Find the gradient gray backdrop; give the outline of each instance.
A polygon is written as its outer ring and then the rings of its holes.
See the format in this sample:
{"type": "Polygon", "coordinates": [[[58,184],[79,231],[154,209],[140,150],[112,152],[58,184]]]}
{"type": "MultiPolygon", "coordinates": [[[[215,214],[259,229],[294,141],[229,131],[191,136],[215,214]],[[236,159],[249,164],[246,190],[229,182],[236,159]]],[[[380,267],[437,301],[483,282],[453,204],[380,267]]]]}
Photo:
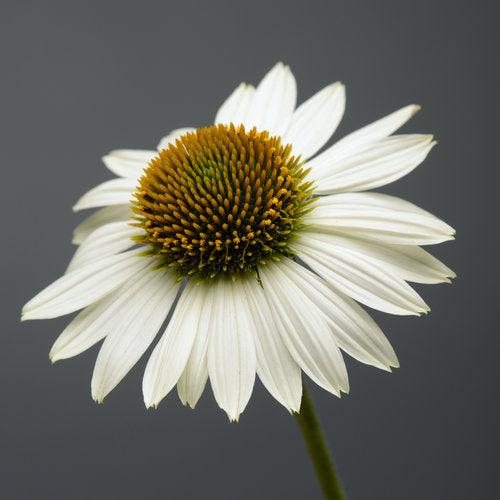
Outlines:
{"type": "Polygon", "coordinates": [[[74,249],[70,242],[72,229],[84,214],[73,214],[70,207],[84,191],[111,177],[98,158],[113,148],[153,148],[160,137],[175,127],[210,124],[218,106],[241,80],[256,83],[278,59],[290,64],[298,80],[300,101],[334,80],[347,84],[348,107],[337,137],[413,101],[424,108],[403,131],[434,133],[439,143],[425,163],[409,176],[383,190],[416,202],[457,228],[457,240],[432,249],[460,275],[453,285],[418,287],[433,309],[427,318],[406,318],[374,314],[400,355],[401,368],[391,375],[348,360],[352,394],[340,400],[315,387],[312,391],[350,499],[494,499],[497,462],[491,446],[496,435],[497,386],[492,367],[498,357],[497,292],[498,251],[492,252],[499,228],[492,214],[498,198],[498,161],[492,161],[498,142],[498,59],[492,59],[498,47],[494,3],[483,1],[287,1],[206,2],[58,1],[3,1],[0,14],[2,219],[0,386],[1,402],[0,499],[313,499],[321,497],[293,418],[258,385],[239,424],[229,424],[208,388],[195,412],[181,406],[174,390],[157,411],[145,410],[141,397],[142,360],[100,407],[90,397],[90,380],[98,346],[77,358],[50,365],[47,351],[69,318],[19,324],[19,309],[26,300],[62,273],[74,249]]]}

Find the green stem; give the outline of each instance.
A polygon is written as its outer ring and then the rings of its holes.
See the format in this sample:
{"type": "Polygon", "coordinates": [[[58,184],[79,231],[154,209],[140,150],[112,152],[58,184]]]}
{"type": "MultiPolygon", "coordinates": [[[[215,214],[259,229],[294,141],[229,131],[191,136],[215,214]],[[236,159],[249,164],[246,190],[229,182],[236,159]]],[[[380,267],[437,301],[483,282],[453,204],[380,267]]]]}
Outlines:
{"type": "Polygon", "coordinates": [[[336,473],[333,461],[329,451],[318,419],[315,412],[313,404],[308,393],[307,389],[304,384],[300,413],[295,414],[297,420],[302,433],[313,465],[320,483],[325,500],[346,500],[340,482],[336,473]]]}

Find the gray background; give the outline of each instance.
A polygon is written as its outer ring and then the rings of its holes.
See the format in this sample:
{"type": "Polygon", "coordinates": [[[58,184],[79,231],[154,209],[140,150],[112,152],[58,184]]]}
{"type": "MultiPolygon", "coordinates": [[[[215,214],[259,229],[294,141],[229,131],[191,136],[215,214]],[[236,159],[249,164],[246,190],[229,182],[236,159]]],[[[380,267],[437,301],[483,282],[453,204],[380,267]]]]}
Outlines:
{"type": "Polygon", "coordinates": [[[453,285],[418,287],[434,311],[426,318],[405,318],[374,314],[396,348],[402,367],[390,375],[348,360],[352,394],[340,400],[316,388],[312,390],[350,499],[494,499],[498,455],[491,450],[496,436],[498,379],[492,368],[498,357],[497,294],[498,249],[493,253],[499,218],[492,216],[498,185],[498,161],[492,158],[498,143],[498,59],[492,58],[498,46],[493,1],[452,1],[140,2],[44,2],[2,1],[0,20],[1,84],[2,259],[0,374],[1,408],[0,497],[8,499],[192,499],[291,499],[320,498],[295,422],[259,385],[239,424],[229,424],[207,389],[196,412],[182,407],[173,392],[157,411],[146,411],[141,400],[142,360],[101,407],[91,401],[89,385],[97,347],[74,359],[51,366],[47,356],[50,346],[69,318],[19,324],[19,308],[32,295],[61,274],[72,252],[70,233],[83,214],[73,215],[70,207],[82,192],[111,176],[98,161],[102,154],[117,147],[153,148],[158,138],[175,127],[210,123],[218,106],[240,80],[255,82],[279,59],[291,65],[299,84],[299,100],[338,78],[348,85],[348,109],[336,138],[407,103],[419,102],[424,110],[403,130],[436,133],[439,143],[425,163],[409,176],[384,190],[415,202],[457,227],[458,241],[433,248],[460,276],[453,285]]]}

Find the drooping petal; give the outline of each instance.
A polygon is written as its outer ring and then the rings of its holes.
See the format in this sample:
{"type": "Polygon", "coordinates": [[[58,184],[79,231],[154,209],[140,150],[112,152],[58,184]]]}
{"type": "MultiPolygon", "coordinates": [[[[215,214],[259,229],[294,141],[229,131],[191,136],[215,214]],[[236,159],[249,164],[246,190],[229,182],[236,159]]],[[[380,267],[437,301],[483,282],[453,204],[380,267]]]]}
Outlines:
{"type": "Polygon", "coordinates": [[[187,133],[195,131],[196,129],[192,127],[185,127],[183,128],[175,129],[161,139],[157,147],[158,151],[162,151],[162,150],[167,148],[171,144],[175,144],[175,141],[187,133]]]}
{"type": "Polygon", "coordinates": [[[327,286],[321,278],[292,260],[286,258],[282,260],[282,269],[295,284],[321,311],[328,320],[340,348],[359,361],[386,370],[399,366],[397,358],[391,345],[380,329],[369,315],[357,304],[351,299],[327,286]]]}
{"type": "Polygon", "coordinates": [[[343,193],[318,198],[311,213],[304,217],[304,222],[323,231],[341,232],[355,236],[377,240],[388,243],[408,245],[424,245],[435,244],[453,239],[455,231],[448,225],[436,217],[413,204],[396,197],[377,193],[343,193]]]}
{"type": "Polygon", "coordinates": [[[366,256],[386,268],[390,274],[395,274],[406,281],[418,283],[435,284],[449,281],[456,276],[454,272],[437,259],[420,247],[408,245],[395,245],[345,236],[341,234],[334,234],[309,231],[303,232],[299,241],[307,241],[309,246],[321,249],[326,255],[335,256],[338,247],[346,248],[366,256]]]}
{"type": "Polygon", "coordinates": [[[206,290],[205,286],[193,284],[193,281],[189,281],[182,293],[166,329],[151,355],[145,370],[143,381],[143,394],[146,407],[156,407],[177,383],[185,367],[192,350],[193,343],[198,331],[206,290]]]}
{"type": "Polygon", "coordinates": [[[241,298],[241,293],[233,282],[220,279],[214,294],[214,304],[212,326],[209,337],[208,354],[208,369],[213,392],[218,405],[225,411],[231,421],[237,421],[249,401],[253,388],[256,369],[256,361],[255,348],[248,307],[241,298]]]}
{"type": "Polygon", "coordinates": [[[411,118],[414,114],[420,110],[420,106],[416,105],[409,105],[391,114],[368,125],[349,134],[334,144],[329,148],[309,162],[309,166],[314,169],[326,168],[330,165],[359,151],[359,149],[369,144],[382,139],[392,134],[411,118]]]}
{"type": "Polygon", "coordinates": [[[282,135],[286,130],[290,122],[296,103],[296,81],[289,67],[280,62],[275,65],[265,76],[256,89],[249,113],[247,122],[249,126],[255,126],[259,131],[267,130],[273,135],[282,135]]]}
{"type": "Polygon", "coordinates": [[[121,205],[130,203],[133,193],[137,186],[137,180],[133,178],[120,178],[107,181],[95,187],[83,195],[74,206],[72,210],[76,211],[91,208],[114,205],[121,205]]]}
{"type": "Polygon", "coordinates": [[[228,124],[232,123],[236,126],[242,124],[246,126],[248,125],[247,120],[248,115],[256,89],[251,85],[242,82],[231,94],[222,105],[218,111],[215,120],[215,124],[228,124]]]}
{"type": "Polygon", "coordinates": [[[280,268],[280,262],[261,266],[259,272],[265,293],[270,305],[278,332],[291,355],[307,375],[315,382],[323,388],[339,396],[341,391],[347,393],[349,389],[348,379],[345,364],[332,331],[320,311],[280,268]]]}
{"type": "Polygon", "coordinates": [[[418,294],[401,278],[390,273],[382,262],[378,262],[355,250],[344,246],[336,246],[334,252],[328,252],[315,244],[313,240],[303,237],[300,241],[294,242],[291,247],[295,250],[300,258],[312,269],[325,279],[329,284],[348,296],[372,308],[396,315],[419,315],[428,311],[428,307],[418,294]]]}
{"type": "Polygon", "coordinates": [[[144,233],[142,229],[131,226],[129,221],[120,221],[118,222],[112,222],[99,227],[87,237],[85,241],[79,246],[69,264],[66,273],[70,272],[89,263],[94,260],[107,256],[116,254],[128,249],[135,245],[135,242],[131,239],[135,236],[139,236],[144,233]]]}
{"type": "Polygon", "coordinates": [[[283,143],[293,145],[293,152],[295,155],[300,154],[303,159],[307,159],[314,155],[332,136],[341,120],[345,109],[345,87],[339,81],[326,87],[317,93],[298,107],[293,114],[290,124],[283,137],[283,143]]]}
{"type": "Polygon", "coordinates": [[[275,324],[271,310],[261,287],[255,279],[251,278],[244,282],[246,296],[254,326],[253,330],[256,350],[257,373],[263,384],[275,399],[292,412],[299,412],[302,394],[302,383],[300,367],[291,356],[282,339],[277,333],[278,329],[275,324]]]}
{"type": "Polygon", "coordinates": [[[176,275],[170,271],[157,270],[150,272],[149,280],[143,284],[140,296],[136,296],[134,300],[127,300],[127,307],[122,315],[111,328],[99,352],[94,369],[91,385],[93,399],[101,403],[109,392],[118,384],[142,356],[153,340],[166,317],[176,297],[179,286],[176,282],[176,275]]]}
{"type": "Polygon", "coordinates": [[[151,160],[158,154],[157,151],[143,150],[133,150],[122,149],[118,150],[113,150],[102,158],[102,161],[109,170],[119,177],[131,178],[136,179],[140,176],[151,160]]]}
{"type": "Polygon", "coordinates": [[[74,230],[72,243],[78,245],[82,243],[90,234],[103,225],[113,222],[123,221],[128,220],[132,214],[129,204],[126,205],[114,205],[100,209],[91,215],[85,218],[74,230]]]}
{"type": "Polygon", "coordinates": [[[427,156],[429,152],[435,144],[431,135],[416,135],[409,135],[391,136],[375,143],[368,148],[332,164],[329,168],[311,169],[311,177],[318,180],[314,194],[330,194],[344,192],[355,192],[373,189],[391,183],[408,174],[420,164],[427,156]]]}
{"type": "Polygon", "coordinates": [[[35,319],[44,319],[58,317],[81,309],[97,301],[120,286],[124,282],[152,263],[150,259],[140,256],[138,250],[132,250],[127,252],[102,258],[65,275],[54,282],[39,293],[24,306],[22,320],[35,319]]]}
{"type": "Polygon", "coordinates": [[[190,408],[194,408],[202,394],[208,379],[208,368],[207,355],[209,334],[211,323],[213,320],[213,310],[214,306],[212,293],[206,292],[195,337],[190,355],[186,365],[177,385],[178,394],[181,401],[184,405],[189,404],[190,408]]]}
{"type": "Polygon", "coordinates": [[[49,356],[52,362],[76,356],[104,338],[126,314],[130,304],[136,303],[140,300],[143,288],[151,279],[151,270],[146,268],[118,288],[95,303],[82,310],[68,325],[56,340],[51,349],[49,356]]]}

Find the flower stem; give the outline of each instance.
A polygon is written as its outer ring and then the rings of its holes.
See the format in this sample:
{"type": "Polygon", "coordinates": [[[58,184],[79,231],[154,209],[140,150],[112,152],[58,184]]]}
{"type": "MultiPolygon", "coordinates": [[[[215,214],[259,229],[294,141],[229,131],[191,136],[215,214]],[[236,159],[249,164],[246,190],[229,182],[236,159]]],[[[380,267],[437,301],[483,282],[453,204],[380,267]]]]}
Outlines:
{"type": "Polygon", "coordinates": [[[295,415],[299,426],[301,430],[313,465],[320,483],[325,500],[346,500],[340,482],[336,473],[333,461],[328,448],[311,400],[305,384],[304,385],[300,412],[295,415]]]}

